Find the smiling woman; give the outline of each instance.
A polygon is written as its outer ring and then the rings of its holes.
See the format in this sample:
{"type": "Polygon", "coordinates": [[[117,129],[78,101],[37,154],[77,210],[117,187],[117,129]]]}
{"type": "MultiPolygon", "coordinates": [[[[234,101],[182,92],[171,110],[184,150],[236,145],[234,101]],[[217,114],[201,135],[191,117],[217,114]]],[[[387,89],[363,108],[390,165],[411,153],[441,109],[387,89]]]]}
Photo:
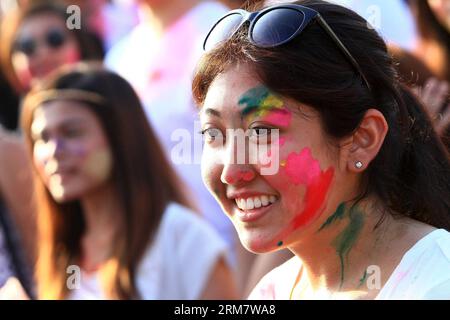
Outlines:
{"type": "Polygon", "coordinates": [[[259,2],[251,12],[235,9],[218,21],[205,40],[206,53],[200,62],[193,83],[193,93],[199,106],[205,144],[202,162],[203,180],[236,228],[243,245],[252,252],[264,253],[289,248],[296,256],[265,276],[251,294],[251,298],[268,299],[309,299],[313,298],[340,299],[395,299],[450,298],[450,234],[445,229],[450,230],[450,168],[448,156],[422,107],[398,81],[392,61],[381,38],[362,18],[348,9],[319,0],[306,0],[293,3],[264,7],[259,2]],[[255,144],[266,144],[266,154],[277,156],[277,170],[269,175],[263,172],[264,164],[260,161],[253,162],[248,159],[261,159],[260,148],[250,148],[255,144]],[[238,144],[233,133],[237,131],[247,132],[245,144],[238,144]],[[277,138],[273,140],[272,132],[277,132],[277,138]],[[247,161],[236,162],[240,157],[247,161]]]}

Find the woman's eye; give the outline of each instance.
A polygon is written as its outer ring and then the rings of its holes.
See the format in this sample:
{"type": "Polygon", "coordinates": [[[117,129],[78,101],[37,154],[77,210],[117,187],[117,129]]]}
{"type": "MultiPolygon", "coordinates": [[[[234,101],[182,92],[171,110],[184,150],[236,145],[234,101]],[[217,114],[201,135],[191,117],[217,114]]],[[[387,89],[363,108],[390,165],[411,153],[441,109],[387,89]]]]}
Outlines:
{"type": "Polygon", "coordinates": [[[41,134],[33,136],[32,138],[34,143],[38,142],[43,143],[41,142],[45,143],[48,142],[49,138],[48,134],[42,133],[41,134]]]}
{"type": "Polygon", "coordinates": [[[247,134],[250,140],[256,143],[269,143],[271,142],[271,138],[272,132],[274,129],[273,128],[263,127],[256,127],[248,129],[247,134]]]}
{"type": "Polygon", "coordinates": [[[65,130],[64,129],[63,135],[68,138],[72,138],[80,136],[82,133],[82,131],[78,129],[73,128],[69,128],[65,130]]]}
{"type": "Polygon", "coordinates": [[[249,136],[262,136],[269,135],[271,131],[271,128],[257,127],[249,129],[249,136]]]}
{"type": "Polygon", "coordinates": [[[206,142],[213,142],[217,140],[219,138],[221,138],[222,134],[220,130],[215,128],[209,128],[202,131],[201,132],[206,142]]]}

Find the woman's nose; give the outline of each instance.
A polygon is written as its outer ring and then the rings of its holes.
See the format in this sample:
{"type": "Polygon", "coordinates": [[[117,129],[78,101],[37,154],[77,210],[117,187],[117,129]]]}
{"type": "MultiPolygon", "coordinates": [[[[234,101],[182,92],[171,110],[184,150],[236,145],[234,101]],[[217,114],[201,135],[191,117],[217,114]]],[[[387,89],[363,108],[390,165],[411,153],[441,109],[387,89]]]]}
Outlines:
{"type": "Polygon", "coordinates": [[[66,148],[65,143],[62,139],[56,138],[51,140],[48,143],[49,152],[49,156],[55,158],[59,158],[64,155],[65,151],[66,148]]]}
{"type": "Polygon", "coordinates": [[[244,184],[249,182],[253,180],[256,176],[255,172],[251,166],[245,165],[228,164],[224,166],[221,176],[222,183],[230,185],[235,185],[244,184]]]}
{"type": "Polygon", "coordinates": [[[223,158],[223,166],[221,176],[221,182],[225,184],[232,185],[237,185],[249,182],[253,180],[256,176],[256,172],[254,168],[248,161],[248,156],[246,150],[245,144],[241,146],[239,143],[231,142],[226,149],[226,153],[223,158]]]}

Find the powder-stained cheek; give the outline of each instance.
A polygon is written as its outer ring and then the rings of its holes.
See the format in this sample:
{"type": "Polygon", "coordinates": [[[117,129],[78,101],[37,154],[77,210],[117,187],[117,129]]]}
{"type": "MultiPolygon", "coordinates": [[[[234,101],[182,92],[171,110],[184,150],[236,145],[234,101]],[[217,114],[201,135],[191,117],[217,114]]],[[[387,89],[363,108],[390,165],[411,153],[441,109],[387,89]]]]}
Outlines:
{"type": "Polygon", "coordinates": [[[318,161],[313,158],[310,149],[306,148],[299,153],[291,153],[287,158],[285,164],[285,171],[291,182],[298,186],[300,184],[308,186],[316,179],[321,175],[321,171],[320,166],[318,161]]]}
{"type": "Polygon", "coordinates": [[[334,168],[331,167],[324,171],[321,170],[319,162],[313,158],[310,148],[305,148],[299,153],[290,153],[282,167],[290,182],[295,185],[304,185],[306,188],[306,193],[303,200],[303,208],[291,221],[286,228],[279,233],[273,240],[273,245],[277,245],[297,229],[308,224],[321,214],[325,208],[324,204],[330,188],[334,175],[334,168]]]}
{"type": "Polygon", "coordinates": [[[84,165],[84,169],[85,173],[99,181],[103,181],[107,180],[110,176],[112,168],[112,156],[110,150],[106,148],[92,152],[85,161],[84,165]]]}

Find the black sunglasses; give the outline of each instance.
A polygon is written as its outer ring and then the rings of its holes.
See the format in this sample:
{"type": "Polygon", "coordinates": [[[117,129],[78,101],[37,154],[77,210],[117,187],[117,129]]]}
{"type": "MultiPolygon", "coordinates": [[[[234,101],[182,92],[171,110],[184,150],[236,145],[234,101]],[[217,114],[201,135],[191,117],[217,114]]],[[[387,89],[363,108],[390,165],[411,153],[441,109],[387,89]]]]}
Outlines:
{"type": "MultiPolygon", "coordinates": [[[[64,31],[57,29],[50,29],[45,35],[42,41],[44,43],[50,48],[55,49],[60,48],[66,41],[66,35],[64,31]]],[[[24,38],[17,40],[15,44],[15,51],[23,52],[26,56],[31,56],[35,54],[40,41],[37,40],[30,37],[24,37],[24,38]]]]}
{"type": "Polygon", "coordinates": [[[337,46],[360,75],[368,88],[371,89],[370,85],[361,68],[349,51],[327,23],[317,11],[300,5],[291,4],[271,6],[260,11],[250,12],[240,9],[233,10],[228,13],[217,21],[213,26],[206,37],[202,48],[206,51],[213,49],[219,43],[232,37],[246,22],[250,22],[248,34],[249,40],[253,45],[260,47],[267,48],[277,47],[284,44],[292,40],[299,34],[313,21],[317,21],[324,30],[331,38],[337,46]]]}

